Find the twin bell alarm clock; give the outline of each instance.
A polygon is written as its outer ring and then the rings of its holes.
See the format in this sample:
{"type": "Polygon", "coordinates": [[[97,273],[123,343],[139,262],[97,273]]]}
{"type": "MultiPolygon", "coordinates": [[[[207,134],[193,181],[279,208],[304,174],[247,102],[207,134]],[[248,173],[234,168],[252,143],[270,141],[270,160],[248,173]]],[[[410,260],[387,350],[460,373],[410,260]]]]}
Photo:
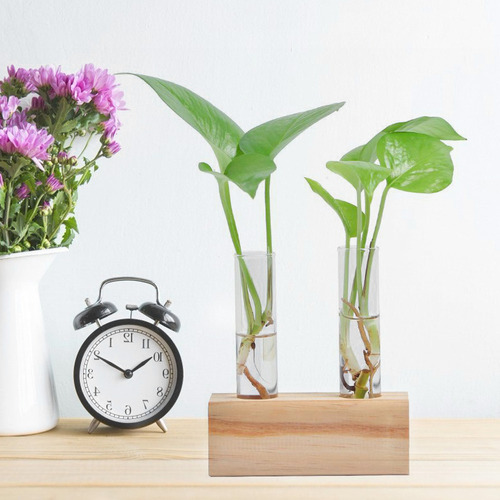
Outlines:
{"type": "Polygon", "coordinates": [[[124,429],[140,428],[155,423],[166,433],[167,429],[162,419],[174,405],[181,390],[183,379],[183,366],[178,350],[164,328],[178,333],[181,321],[169,310],[170,300],[163,304],[159,301],[159,290],[155,283],[149,280],[135,277],[116,277],[104,281],[100,286],[97,300],[93,303],[86,299],[87,307],[74,318],[73,325],[76,331],[94,323],[98,327],[86,338],[77,355],[74,368],[74,385],[81,403],[94,418],[87,432],[92,433],[100,423],[124,429]],[[138,282],[151,285],[156,293],[156,302],[145,302],[139,306],[128,304],[129,317],[101,324],[101,320],[117,312],[117,308],[113,303],[101,300],[104,286],[116,282],[138,282]],[[132,317],[136,312],[141,313],[147,320],[132,317]]]}

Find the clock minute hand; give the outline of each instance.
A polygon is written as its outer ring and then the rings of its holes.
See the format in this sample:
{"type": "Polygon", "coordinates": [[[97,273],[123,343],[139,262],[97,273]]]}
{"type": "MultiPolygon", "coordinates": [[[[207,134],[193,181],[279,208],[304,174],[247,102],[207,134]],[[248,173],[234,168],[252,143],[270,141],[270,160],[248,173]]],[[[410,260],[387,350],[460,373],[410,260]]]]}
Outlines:
{"type": "Polygon", "coordinates": [[[123,373],[125,373],[125,370],[108,360],[103,358],[96,354],[94,356],[103,361],[114,368],[122,372],[123,373]]]}
{"type": "Polygon", "coordinates": [[[153,358],[151,357],[147,359],[138,364],[138,365],[131,370],[131,372],[135,372],[135,371],[143,366],[147,363],[153,358]]]}

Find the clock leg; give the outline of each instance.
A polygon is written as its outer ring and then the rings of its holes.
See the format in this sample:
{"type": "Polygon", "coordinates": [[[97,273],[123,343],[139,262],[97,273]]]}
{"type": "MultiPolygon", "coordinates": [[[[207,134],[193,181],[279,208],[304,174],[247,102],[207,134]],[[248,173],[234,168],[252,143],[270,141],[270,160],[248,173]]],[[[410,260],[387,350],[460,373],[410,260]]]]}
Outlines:
{"type": "Polygon", "coordinates": [[[167,427],[165,423],[161,418],[160,420],[156,421],[156,423],[165,434],[168,430],[167,427]]]}
{"type": "Polygon", "coordinates": [[[97,419],[94,418],[91,422],[88,428],[88,433],[91,434],[96,430],[100,423],[97,419]]]}

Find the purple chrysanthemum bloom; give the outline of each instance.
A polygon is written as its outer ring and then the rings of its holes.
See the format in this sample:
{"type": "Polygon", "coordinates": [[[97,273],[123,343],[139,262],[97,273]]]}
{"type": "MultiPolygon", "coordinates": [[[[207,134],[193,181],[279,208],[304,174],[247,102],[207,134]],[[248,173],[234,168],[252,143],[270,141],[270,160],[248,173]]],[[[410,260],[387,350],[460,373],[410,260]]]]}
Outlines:
{"type": "Polygon", "coordinates": [[[119,129],[121,125],[120,121],[118,119],[115,114],[112,114],[108,120],[102,123],[102,124],[104,128],[104,134],[106,138],[110,139],[114,138],[115,135],[119,129]]]}
{"type": "Polygon", "coordinates": [[[119,152],[121,148],[120,144],[115,141],[111,141],[106,147],[110,154],[113,155],[119,152]]]}
{"type": "Polygon", "coordinates": [[[37,110],[42,110],[44,109],[46,105],[44,99],[41,97],[33,97],[31,103],[31,108],[37,110]]]}
{"type": "Polygon", "coordinates": [[[14,112],[6,122],[5,126],[12,127],[16,126],[19,128],[25,128],[28,123],[28,118],[26,110],[23,110],[19,112],[18,111],[14,112]]]}
{"type": "Polygon", "coordinates": [[[70,94],[70,89],[73,79],[73,75],[68,75],[62,72],[60,66],[56,68],[52,66],[43,66],[38,69],[34,69],[30,70],[30,76],[32,84],[38,89],[43,89],[48,91],[50,97],[53,98],[56,96],[66,96],[70,94]]]}
{"type": "Polygon", "coordinates": [[[63,184],[52,174],[47,178],[46,183],[46,185],[48,190],[50,194],[52,194],[59,190],[63,188],[63,184]]]}
{"type": "Polygon", "coordinates": [[[70,84],[70,95],[79,106],[85,103],[89,103],[92,99],[93,95],[92,90],[92,82],[85,78],[82,72],[80,72],[74,75],[70,84]]]}
{"type": "Polygon", "coordinates": [[[118,110],[125,109],[125,103],[123,100],[123,92],[118,90],[114,75],[108,73],[106,69],[95,68],[93,64],[86,64],[76,77],[86,81],[92,90],[93,96],[92,101],[99,112],[105,115],[110,115],[114,113],[118,110]]]}
{"type": "Polygon", "coordinates": [[[19,99],[14,96],[0,96],[0,112],[3,120],[7,120],[16,110],[19,105],[19,99]]]}
{"type": "Polygon", "coordinates": [[[47,153],[47,149],[53,144],[54,138],[43,129],[38,129],[34,124],[26,123],[21,127],[16,125],[10,126],[0,129],[0,151],[7,153],[18,153],[29,158],[42,170],[44,170],[41,161],[49,159],[50,155],[47,153]]]}
{"type": "Polygon", "coordinates": [[[50,201],[46,200],[47,201],[44,201],[40,207],[40,213],[43,215],[49,215],[52,211],[52,206],[50,201]]]}
{"type": "Polygon", "coordinates": [[[21,186],[17,188],[15,192],[15,196],[19,199],[22,200],[26,198],[30,195],[30,191],[28,187],[24,182],[21,186]]]}
{"type": "Polygon", "coordinates": [[[20,97],[24,96],[37,89],[35,87],[31,82],[30,71],[23,68],[16,69],[12,64],[7,70],[9,76],[4,79],[0,84],[2,91],[8,95],[17,95],[20,97]]]}

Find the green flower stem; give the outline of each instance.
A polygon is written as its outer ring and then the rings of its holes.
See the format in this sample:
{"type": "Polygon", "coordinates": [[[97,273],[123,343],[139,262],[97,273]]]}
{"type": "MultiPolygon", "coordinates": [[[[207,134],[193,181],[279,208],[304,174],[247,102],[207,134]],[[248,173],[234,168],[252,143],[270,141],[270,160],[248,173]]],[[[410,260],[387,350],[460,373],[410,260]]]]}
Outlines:
{"type": "Polygon", "coordinates": [[[13,245],[18,245],[25,236],[29,228],[29,226],[32,221],[37,213],[40,203],[44,196],[43,194],[38,197],[30,214],[25,223],[25,227],[22,232],[19,236],[14,242],[13,245]]]}
{"type": "Polygon", "coordinates": [[[9,223],[10,209],[12,194],[12,184],[7,180],[5,180],[6,192],[5,201],[5,205],[3,221],[3,230],[4,242],[7,248],[11,247],[10,246],[9,231],[9,223]]]}

